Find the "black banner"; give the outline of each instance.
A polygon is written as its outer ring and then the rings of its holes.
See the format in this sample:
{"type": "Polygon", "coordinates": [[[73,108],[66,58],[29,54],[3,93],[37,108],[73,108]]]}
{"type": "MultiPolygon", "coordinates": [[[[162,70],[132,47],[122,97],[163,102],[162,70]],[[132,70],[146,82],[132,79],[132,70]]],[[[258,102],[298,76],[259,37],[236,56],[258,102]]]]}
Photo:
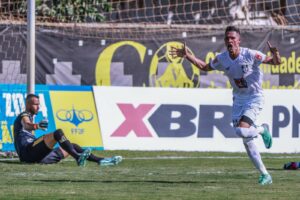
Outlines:
{"type": "MultiPolygon", "coordinates": [[[[181,46],[184,40],[191,52],[208,63],[218,53],[226,50],[224,44],[224,33],[219,31],[208,34],[189,37],[189,35],[178,40],[167,39],[163,40],[156,39],[140,40],[129,40],[92,38],[66,35],[45,29],[37,29],[36,34],[36,84],[61,85],[94,85],[117,86],[152,87],[226,88],[230,87],[227,78],[221,73],[217,71],[207,72],[201,72],[187,61],[183,59],[173,59],[167,54],[171,46],[181,46]]],[[[261,69],[265,73],[263,87],[272,89],[279,88],[300,89],[300,83],[300,36],[299,32],[280,30],[265,31],[261,30],[243,30],[241,34],[241,46],[259,50],[266,54],[270,54],[266,42],[270,41],[272,45],[279,48],[283,64],[276,66],[262,64],[261,69]]],[[[0,58],[1,62],[0,69],[0,83],[26,83],[26,27],[2,26],[0,30],[0,58]]]]}

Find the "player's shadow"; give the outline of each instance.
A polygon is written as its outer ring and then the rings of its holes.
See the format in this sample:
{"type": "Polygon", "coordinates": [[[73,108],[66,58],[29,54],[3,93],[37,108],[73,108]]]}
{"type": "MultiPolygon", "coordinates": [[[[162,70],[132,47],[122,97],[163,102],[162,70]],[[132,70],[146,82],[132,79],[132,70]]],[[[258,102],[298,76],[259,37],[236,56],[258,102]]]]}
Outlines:
{"type": "Polygon", "coordinates": [[[24,163],[23,163],[18,160],[14,160],[6,159],[8,160],[4,159],[6,160],[0,160],[0,163],[9,164],[15,164],[20,165],[20,164],[24,165],[24,163]]]}
{"type": "Polygon", "coordinates": [[[94,182],[101,183],[153,183],[170,184],[193,184],[200,183],[197,181],[167,181],[149,180],[127,180],[129,181],[124,180],[124,181],[117,180],[111,181],[113,180],[75,180],[65,179],[49,180],[50,179],[45,180],[41,179],[37,179],[32,181],[41,182],[56,182],[61,183],[65,182],[68,183],[72,182],[77,183],[90,183],[94,182]]]}
{"type": "Polygon", "coordinates": [[[273,171],[281,171],[285,170],[285,171],[287,170],[283,169],[283,167],[281,168],[267,168],[268,170],[273,171]]]}

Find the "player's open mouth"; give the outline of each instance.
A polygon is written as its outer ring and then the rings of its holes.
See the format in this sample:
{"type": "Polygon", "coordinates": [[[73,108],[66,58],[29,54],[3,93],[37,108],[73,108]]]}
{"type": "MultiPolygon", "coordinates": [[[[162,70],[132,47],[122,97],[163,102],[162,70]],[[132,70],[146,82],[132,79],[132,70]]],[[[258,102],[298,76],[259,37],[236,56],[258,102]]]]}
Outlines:
{"type": "Polygon", "coordinates": [[[228,44],[227,47],[228,50],[232,50],[233,48],[232,44],[228,44]]]}

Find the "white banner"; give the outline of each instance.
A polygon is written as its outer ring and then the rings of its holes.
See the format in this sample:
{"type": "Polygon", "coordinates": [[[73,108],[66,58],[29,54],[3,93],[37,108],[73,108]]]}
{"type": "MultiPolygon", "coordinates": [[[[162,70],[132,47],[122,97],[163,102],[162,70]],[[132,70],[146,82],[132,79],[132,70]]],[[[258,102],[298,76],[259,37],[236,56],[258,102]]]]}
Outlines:
{"type": "MultiPolygon", "coordinates": [[[[108,87],[94,86],[94,92],[95,98],[103,140],[103,145],[105,149],[114,150],[158,150],[203,151],[242,152],[246,150],[244,150],[242,139],[237,137],[232,127],[231,116],[232,95],[231,90],[221,89],[195,89],[173,88],[148,88],[126,87],[108,87]]],[[[299,126],[300,122],[300,90],[265,90],[265,105],[263,110],[258,119],[257,124],[264,123],[268,123],[272,132],[273,138],[273,147],[270,149],[265,149],[261,136],[255,140],[261,152],[284,152],[289,153],[300,152],[299,126]]]]}

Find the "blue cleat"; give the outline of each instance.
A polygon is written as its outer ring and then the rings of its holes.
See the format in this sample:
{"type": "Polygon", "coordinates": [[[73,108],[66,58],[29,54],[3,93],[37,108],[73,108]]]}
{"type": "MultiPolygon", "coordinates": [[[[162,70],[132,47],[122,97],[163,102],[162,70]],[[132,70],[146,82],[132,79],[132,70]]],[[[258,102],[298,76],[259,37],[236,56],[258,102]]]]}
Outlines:
{"type": "Polygon", "coordinates": [[[258,183],[261,185],[265,185],[272,184],[272,178],[270,174],[261,174],[259,178],[259,179],[258,183]]]}
{"type": "Polygon", "coordinates": [[[114,156],[109,158],[105,158],[101,160],[100,159],[99,165],[102,166],[109,166],[116,165],[122,161],[122,156],[114,156]]]}
{"type": "Polygon", "coordinates": [[[88,148],[89,149],[85,149],[80,155],[80,156],[77,161],[78,166],[83,167],[86,165],[86,161],[89,156],[90,156],[91,152],[92,151],[88,148]]]}
{"type": "Polygon", "coordinates": [[[268,149],[272,147],[272,135],[270,134],[269,127],[267,124],[262,124],[263,129],[264,127],[264,132],[262,134],[262,138],[266,148],[268,149]]]}

